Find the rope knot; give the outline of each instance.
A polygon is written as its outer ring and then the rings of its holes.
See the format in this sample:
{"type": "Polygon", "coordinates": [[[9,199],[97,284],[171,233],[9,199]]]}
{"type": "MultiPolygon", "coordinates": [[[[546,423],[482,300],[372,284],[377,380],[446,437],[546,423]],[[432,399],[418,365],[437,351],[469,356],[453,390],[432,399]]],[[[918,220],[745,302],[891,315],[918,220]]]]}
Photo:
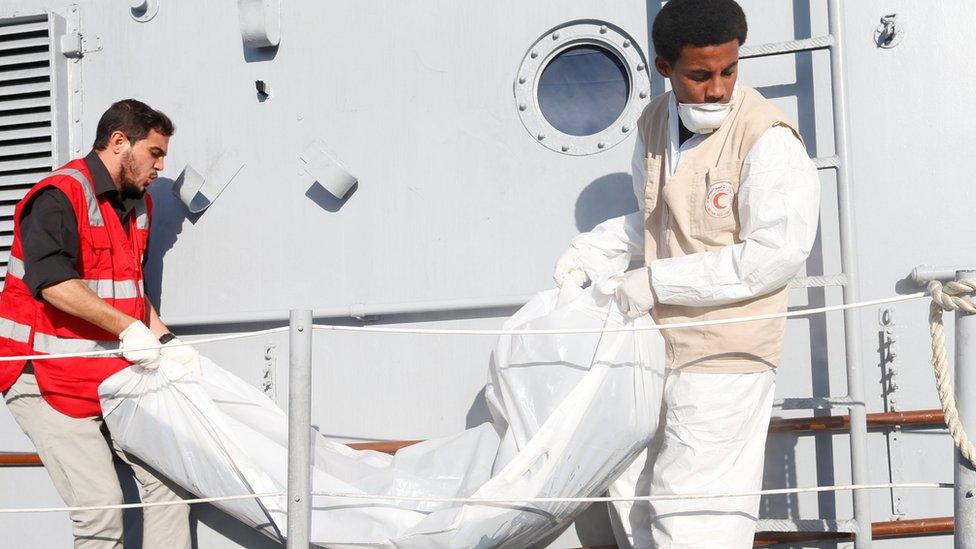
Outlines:
{"type": "Polygon", "coordinates": [[[960,281],[951,281],[943,284],[936,280],[930,281],[927,289],[932,298],[934,305],[939,307],[943,311],[952,311],[961,310],[968,313],[976,313],[976,279],[965,279],[960,281]]]}
{"type": "Polygon", "coordinates": [[[955,400],[954,391],[949,374],[949,367],[945,333],[943,323],[943,312],[948,311],[963,311],[969,313],[976,313],[976,301],[973,296],[976,292],[976,279],[967,279],[959,281],[951,281],[943,285],[938,281],[931,281],[927,288],[932,300],[929,310],[929,323],[932,340],[932,360],[940,402],[942,406],[946,425],[955,444],[964,458],[976,467],[976,446],[969,438],[960,420],[955,400]]]}

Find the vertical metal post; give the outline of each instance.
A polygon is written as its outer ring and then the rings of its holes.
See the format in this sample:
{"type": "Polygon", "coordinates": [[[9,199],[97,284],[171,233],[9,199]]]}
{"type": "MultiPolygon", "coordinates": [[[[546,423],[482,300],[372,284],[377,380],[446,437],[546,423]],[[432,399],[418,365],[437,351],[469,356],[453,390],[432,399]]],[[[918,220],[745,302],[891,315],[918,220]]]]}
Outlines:
{"type": "MultiPolygon", "coordinates": [[[[970,369],[976,366],[976,315],[957,310],[955,314],[955,375],[956,401],[960,421],[967,433],[973,433],[976,426],[976,373],[970,369]]],[[[954,483],[955,548],[960,549],[976,549],[976,471],[957,449],[955,455],[954,483]]],[[[976,278],[976,271],[956,271],[956,280],[976,278]]]]}
{"type": "Polygon", "coordinates": [[[291,310],[290,315],[289,348],[288,457],[287,484],[287,548],[292,549],[307,549],[310,544],[311,496],[311,364],[312,342],[312,310],[291,310]]]}
{"type": "MultiPolygon", "coordinates": [[[[856,302],[859,298],[857,263],[851,178],[845,59],[844,54],[845,35],[840,0],[828,0],[828,16],[829,32],[835,38],[830,50],[834,138],[838,164],[836,173],[837,181],[839,224],[842,269],[848,280],[843,290],[845,303],[856,302]]],[[[867,425],[863,383],[862,358],[860,336],[861,326],[857,308],[844,311],[846,361],[847,369],[848,395],[853,402],[850,411],[850,433],[852,480],[856,484],[868,483],[867,425]]],[[[857,526],[855,545],[856,549],[868,549],[871,545],[872,536],[869,494],[864,490],[857,490],[853,492],[854,515],[857,526]]]]}

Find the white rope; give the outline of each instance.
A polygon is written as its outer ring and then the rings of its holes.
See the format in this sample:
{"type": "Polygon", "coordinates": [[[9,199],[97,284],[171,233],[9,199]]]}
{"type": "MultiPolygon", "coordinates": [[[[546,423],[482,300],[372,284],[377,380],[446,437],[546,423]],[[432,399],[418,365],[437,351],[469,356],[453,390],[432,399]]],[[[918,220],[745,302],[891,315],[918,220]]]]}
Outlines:
{"type": "Polygon", "coordinates": [[[361,332],[430,335],[541,335],[564,334],[583,334],[644,331],[674,329],[726,324],[795,317],[873,306],[917,299],[928,297],[924,291],[918,293],[860,302],[762,315],[703,321],[664,324],[648,326],[631,326],[608,328],[557,329],[533,330],[478,330],[395,328],[379,326],[345,326],[313,324],[314,329],[326,331],[361,332]]]}
{"type": "Polygon", "coordinates": [[[959,418],[954,395],[954,389],[950,379],[942,314],[946,311],[963,311],[969,313],[976,313],[976,302],[973,295],[976,290],[976,278],[959,281],[950,281],[944,285],[935,279],[929,283],[928,290],[932,298],[929,317],[930,332],[932,339],[932,362],[936,379],[936,385],[947,428],[956,446],[967,461],[976,466],[976,449],[970,440],[959,418]]]}
{"type": "Polygon", "coordinates": [[[885,483],[881,484],[858,484],[796,488],[773,489],[736,493],[669,494],[665,495],[611,497],[607,496],[581,497],[504,498],[445,498],[414,496],[400,496],[313,491],[311,495],[351,499],[397,501],[479,504],[516,504],[539,503],[605,503],[635,501],[643,502],[684,500],[716,499],[811,493],[873,489],[912,488],[951,488],[955,486],[951,483],[885,483]]]}
{"type": "MultiPolygon", "coordinates": [[[[310,495],[342,499],[451,503],[497,505],[516,505],[551,503],[602,503],[632,501],[653,501],[715,499],[741,497],[747,497],[871,489],[914,488],[954,488],[953,483],[918,483],[849,484],[845,485],[776,489],[737,493],[670,495],[615,497],[598,496],[593,497],[498,498],[427,497],[419,496],[404,496],[318,491],[313,491],[310,495]]],[[[188,504],[210,503],[224,501],[286,496],[286,492],[268,492],[255,494],[190,499],[161,502],[139,503],[93,506],[63,507],[13,508],[0,509],[0,514],[14,514],[128,509],[188,504]]]]}
{"type": "MultiPolygon", "coordinates": [[[[918,293],[860,302],[762,315],[705,321],[678,323],[648,326],[632,326],[612,328],[555,329],[547,330],[483,330],[396,328],[377,326],[350,326],[313,324],[314,329],[325,331],[428,335],[523,335],[607,333],[674,329],[804,316],[856,308],[860,308],[918,299],[926,297],[926,292],[918,293]]],[[[71,353],[9,356],[0,357],[0,362],[27,360],[36,360],[116,355],[123,354],[123,349],[108,349],[104,350],[71,353]]],[[[241,339],[288,331],[289,327],[275,328],[229,335],[191,340],[181,340],[177,343],[170,343],[169,346],[193,345],[241,339]]],[[[163,348],[163,344],[129,350],[133,351],[163,348]]]]}
{"type": "MultiPolygon", "coordinates": [[[[7,356],[0,357],[0,362],[10,361],[55,359],[115,355],[123,354],[123,349],[106,349],[102,350],[73,353],[7,356]]],[[[167,346],[179,346],[192,345],[248,338],[274,333],[288,331],[290,327],[275,328],[243,333],[205,338],[189,341],[180,339],[180,342],[171,342],[167,346]]],[[[160,349],[165,346],[161,344],[145,347],[129,349],[125,351],[139,351],[153,349],[160,349]]]]}
{"type": "MultiPolygon", "coordinates": [[[[923,298],[928,295],[924,292],[859,302],[761,315],[704,321],[677,323],[647,326],[630,326],[611,328],[554,329],[542,330],[483,330],[396,328],[377,326],[350,326],[313,324],[314,329],[325,331],[387,333],[394,334],[435,335],[533,335],[580,334],[629,332],[677,329],[795,317],[887,304],[923,298]]],[[[126,352],[121,349],[106,349],[102,350],[71,353],[5,356],[0,357],[0,362],[42,359],[55,359],[118,355],[126,352]]],[[[177,343],[170,342],[169,346],[193,345],[241,339],[288,331],[289,326],[192,340],[180,339],[177,343]]],[[[164,345],[161,344],[127,350],[134,351],[161,349],[164,345]]]]}
{"type": "Polygon", "coordinates": [[[161,507],[175,505],[206,503],[260,498],[285,496],[286,492],[267,492],[263,493],[229,496],[187,499],[171,501],[107,505],[97,506],[51,507],[25,508],[10,508],[0,509],[0,514],[16,514],[62,512],[67,512],[97,510],[133,509],[147,507],[161,507]]]}

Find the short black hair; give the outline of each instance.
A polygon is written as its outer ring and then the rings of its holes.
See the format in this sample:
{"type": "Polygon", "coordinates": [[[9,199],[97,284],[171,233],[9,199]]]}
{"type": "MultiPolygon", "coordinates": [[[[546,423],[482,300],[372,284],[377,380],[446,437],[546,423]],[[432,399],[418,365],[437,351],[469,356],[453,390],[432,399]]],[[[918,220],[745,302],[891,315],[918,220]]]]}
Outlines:
{"type": "Polygon", "coordinates": [[[126,135],[132,145],[145,138],[151,130],[155,130],[165,136],[170,137],[176,129],[169,117],[160,111],[153,109],[143,102],[133,99],[123,99],[112,104],[103,114],[98,123],[93,148],[97,150],[104,150],[108,145],[109,138],[113,132],[120,131],[126,135]]]}
{"type": "Polygon", "coordinates": [[[747,33],[747,24],[744,12],[734,0],[669,0],[656,15],[652,28],[652,40],[656,53],[671,65],[677,61],[684,46],[689,45],[701,47],[722,44],[737,38],[740,45],[745,42],[747,33]]]}

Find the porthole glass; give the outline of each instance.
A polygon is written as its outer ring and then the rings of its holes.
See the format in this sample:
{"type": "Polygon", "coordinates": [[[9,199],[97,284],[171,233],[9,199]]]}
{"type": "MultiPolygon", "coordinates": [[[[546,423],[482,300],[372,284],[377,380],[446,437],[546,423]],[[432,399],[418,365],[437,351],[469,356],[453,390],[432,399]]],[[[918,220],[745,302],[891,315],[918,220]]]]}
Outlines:
{"type": "Polygon", "coordinates": [[[627,105],[630,89],[628,71],[619,57],[607,49],[598,45],[585,44],[567,48],[556,55],[545,67],[539,79],[537,91],[539,107],[544,117],[553,127],[567,135],[586,136],[601,132],[616,121],[627,105]]]}

